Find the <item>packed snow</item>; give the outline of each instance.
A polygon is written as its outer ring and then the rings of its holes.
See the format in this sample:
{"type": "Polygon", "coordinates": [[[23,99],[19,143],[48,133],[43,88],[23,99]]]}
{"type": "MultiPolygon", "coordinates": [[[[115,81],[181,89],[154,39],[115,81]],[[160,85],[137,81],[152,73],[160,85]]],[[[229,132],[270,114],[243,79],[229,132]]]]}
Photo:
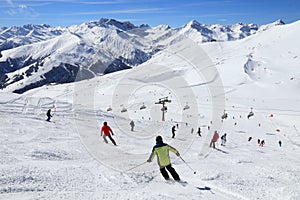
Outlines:
{"type": "Polygon", "coordinates": [[[0,199],[159,199],[300,199],[300,102],[300,70],[300,46],[298,38],[300,31],[300,22],[274,27],[237,41],[220,42],[200,44],[192,38],[187,38],[173,44],[136,68],[125,70],[73,83],[45,86],[30,90],[21,95],[8,92],[0,92],[0,130],[1,134],[0,163],[0,199]],[[170,154],[173,166],[185,183],[166,182],[161,175],[156,162],[145,163],[150,154],[157,135],[161,135],[165,142],[179,150],[184,161],[173,154],[170,154]],[[100,136],[100,128],[106,120],[115,133],[113,137],[119,145],[106,144],[100,136]],[[215,149],[208,146],[215,130],[221,135],[227,132],[227,141],[224,147],[218,141],[215,149]],[[163,97],[168,97],[167,110],[164,123],[162,121],[161,104],[156,104],[163,97]],[[45,114],[48,109],[52,109],[53,118],[47,123],[45,114]],[[171,129],[176,124],[180,125],[173,140],[171,129]],[[135,131],[130,131],[130,120],[135,121],[135,131]],[[258,139],[266,141],[264,146],[259,146],[258,139]],[[229,114],[226,119],[220,120],[224,113],[229,114]],[[252,117],[246,118],[250,111],[254,113],[252,117]],[[201,127],[201,138],[196,132],[201,127]],[[190,109],[184,109],[187,104],[190,109]],[[146,108],[140,109],[143,104],[146,108]]]}

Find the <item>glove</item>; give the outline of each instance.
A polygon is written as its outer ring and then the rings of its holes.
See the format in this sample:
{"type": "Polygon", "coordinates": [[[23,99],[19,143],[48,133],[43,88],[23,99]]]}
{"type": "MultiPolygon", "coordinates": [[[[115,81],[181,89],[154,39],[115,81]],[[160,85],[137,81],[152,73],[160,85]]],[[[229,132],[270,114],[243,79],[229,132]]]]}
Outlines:
{"type": "Polygon", "coordinates": [[[178,151],[176,154],[179,158],[180,154],[178,151]]]}
{"type": "Polygon", "coordinates": [[[146,161],[150,163],[152,161],[149,159],[146,161]]]}

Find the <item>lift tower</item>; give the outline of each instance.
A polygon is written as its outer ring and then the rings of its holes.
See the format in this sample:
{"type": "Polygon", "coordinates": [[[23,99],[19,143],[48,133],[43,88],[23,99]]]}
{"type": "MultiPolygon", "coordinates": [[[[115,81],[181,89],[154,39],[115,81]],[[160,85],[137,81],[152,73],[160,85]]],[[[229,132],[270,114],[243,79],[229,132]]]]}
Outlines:
{"type": "Polygon", "coordinates": [[[158,102],[155,102],[155,104],[162,104],[162,110],[161,108],[162,114],[162,121],[165,121],[165,112],[167,112],[167,106],[165,106],[166,103],[170,103],[172,101],[167,98],[169,97],[162,97],[164,98],[160,98],[158,102]]]}

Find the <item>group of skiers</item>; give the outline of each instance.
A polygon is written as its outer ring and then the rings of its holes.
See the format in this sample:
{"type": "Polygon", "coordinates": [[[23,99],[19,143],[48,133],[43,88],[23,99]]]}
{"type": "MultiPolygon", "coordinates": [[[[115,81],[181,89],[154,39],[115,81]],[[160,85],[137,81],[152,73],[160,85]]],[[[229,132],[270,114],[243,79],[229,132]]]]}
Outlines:
{"type": "MultiPolygon", "coordinates": [[[[216,142],[218,141],[219,137],[219,133],[216,131],[215,131],[210,143],[210,147],[216,148],[216,142]]],[[[225,146],[225,144],[227,140],[227,135],[225,132],[221,137],[222,142],[221,145],[224,146],[225,146]]]]}
{"type": "MultiPolygon", "coordinates": [[[[175,138],[175,135],[176,129],[179,129],[179,125],[177,123],[175,127],[175,125],[171,127],[173,128],[171,129],[172,137],[173,138],[175,138]]],[[[197,131],[198,136],[201,137],[201,128],[199,127],[197,131]]],[[[191,134],[195,133],[194,132],[194,128],[191,129],[191,134]]]]}
{"type": "MultiPolygon", "coordinates": [[[[157,157],[157,160],[160,171],[165,180],[169,180],[170,178],[169,174],[167,173],[169,172],[175,181],[180,181],[180,177],[176,171],[172,166],[169,154],[170,151],[180,157],[180,154],[178,150],[164,142],[161,136],[157,136],[156,139],[156,144],[153,148],[151,153],[147,161],[148,162],[152,162],[155,156],[157,157]]],[[[108,144],[106,137],[108,137],[114,145],[117,145],[115,141],[111,136],[111,135],[115,135],[114,134],[112,130],[107,124],[107,122],[104,122],[102,127],[101,130],[101,136],[103,136],[104,142],[108,144]]],[[[216,143],[219,139],[219,135],[218,131],[215,131],[212,138],[209,146],[213,148],[216,148],[216,143]]],[[[221,146],[225,146],[227,139],[227,133],[224,133],[221,137],[221,146]]],[[[172,126],[172,138],[176,137],[175,136],[175,132],[179,127],[177,123],[176,125],[172,126]]],[[[258,138],[258,142],[261,147],[263,147],[265,143],[265,141],[263,140],[259,140],[258,138]]],[[[134,131],[134,122],[133,120],[129,123],[131,127],[131,131],[134,131]]],[[[197,133],[200,137],[201,135],[201,130],[199,126],[197,133]]],[[[249,137],[248,141],[249,141],[253,138],[249,137]]],[[[281,141],[279,141],[279,145],[281,146],[281,141]]],[[[193,133],[193,129],[192,128],[191,133],[193,133]]]]}
{"type": "MultiPolygon", "coordinates": [[[[180,181],[180,178],[175,169],[172,167],[169,154],[170,151],[177,155],[178,156],[180,156],[180,153],[173,147],[163,142],[163,140],[161,136],[157,136],[156,139],[156,145],[153,147],[152,152],[150,156],[147,161],[148,162],[152,162],[152,161],[156,155],[161,174],[167,181],[170,177],[169,178],[168,170],[174,180],[179,181],[180,181]]],[[[105,143],[109,143],[108,142],[106,138],[107,136],[115,146],[116,144],[115,140],[110,136],[114,134],[111,128],[107,124],[107,122],[104,122],[100,132],[103,137],[105,143]]],[[[132,120],[130,123],[131,127],[131,131],[134,131],[134,123],[132,120]]]]}
{"type": "MultiPolygon", "coordinates": [[[[170,151],[180,157],[180,153],[173,147],[163,142],[162,136],[156,136],[156,144],[153,148],[151,153],[147,161],[151,163],[156,155],[159,168],[162,175],[166,180],[170,179],[168,172],[169,172],[175,181],[180,181],[180,177],[176,171],[172,166],[169,154],[170,151]]],[[[100,131],[100,136],[103,137],[104,142],[108,144],[107,136],[113,144],[113,145],[118,146],[112,136],[114,133],[109,125],[104,121],[100,131]]],[[[216,143],[219,139],[219,135],[218,131],[215,131],[210,142],[209,147],[216,148],[216,143]]],[[[221,137],[221,146],[225,146],[227,139],[227,133],[224,133],[221,137]]],[[[172,127],[172,138],[175,138],[176,129],[179,129],[179,125],[177,124],[172,127]]],[[[52,116],[50,108],[46,113],[47,119],[46,121],[50,122],[52,116]]],[[[132,119],[129,124],[131,128],[131,131],[134,131],[135,124],[132,119]]],[[[258,139],[259,146],[263,147],[266,141],[258,139]]],[[[201,138],[201,128],[199,126],[197,133],[201,138]]],[[[252,137],[249,137],[247,141],[251,141],[252,137]]],[[[191,132],[193,135],[194,130],[192,127],[191,132]]],[[[281,146],[283,142],[279,141],[279,145],[281,146]]],[[[210,128],[208,125],[208,131],[210,128]]],[[[189,125],[186,123],[187,127],[189,125]]]]}

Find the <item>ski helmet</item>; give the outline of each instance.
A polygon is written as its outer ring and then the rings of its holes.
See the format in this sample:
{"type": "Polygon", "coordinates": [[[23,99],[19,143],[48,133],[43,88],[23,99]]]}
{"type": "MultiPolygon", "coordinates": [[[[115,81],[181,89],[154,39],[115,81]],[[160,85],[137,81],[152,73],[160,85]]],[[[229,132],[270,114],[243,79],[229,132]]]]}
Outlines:
{"type": "Polygon", "coordinates": [[[157,136],[156,138],[156,142],[162,142],[163,140],[161,136],[157,136]]]}

